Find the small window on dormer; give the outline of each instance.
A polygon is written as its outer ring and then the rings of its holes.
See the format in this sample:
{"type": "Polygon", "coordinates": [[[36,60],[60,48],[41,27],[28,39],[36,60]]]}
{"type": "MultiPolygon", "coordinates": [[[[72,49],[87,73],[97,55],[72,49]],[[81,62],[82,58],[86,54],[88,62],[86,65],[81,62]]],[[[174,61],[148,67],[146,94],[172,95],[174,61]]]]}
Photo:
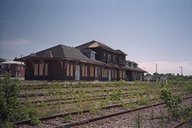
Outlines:
{"type": "Polygon", "coordinates": [[[105,59],[106,57],[106,53],[104,51],[103,56],[105,59]]]}
{"type": "Polygon", "coordinates": [[[91,53],[90,57],[91,59],[95,59],[95,54],[93,53],[91,53]]]}
{"type": "Polygon", "coordinates": [[[108,62],[111,62],[111,54],[108,54],[108,62]]]}

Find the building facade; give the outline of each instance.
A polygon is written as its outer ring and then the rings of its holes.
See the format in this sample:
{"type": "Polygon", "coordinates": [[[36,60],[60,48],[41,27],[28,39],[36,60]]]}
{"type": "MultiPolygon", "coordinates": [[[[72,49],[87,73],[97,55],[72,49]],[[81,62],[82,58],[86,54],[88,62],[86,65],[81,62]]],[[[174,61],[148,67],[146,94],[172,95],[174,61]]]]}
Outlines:
{"type": "Polygon", "coordinates": [[[85,81],[92,80],[90,81],[97,80],[103,81],[126,80],[132,81],[135,80],[143,80],[143,76],[145,72],[144,70],[140,69],[136,63],[130,61],[133,67],[129,67],[129,63],[126,60],[126,54],[120,50],[115,50],[106,45],[99,42],[93,40],[87,43],[78,46],[74,48],[63,45],[58,45],[27,56],[15,60],[24,61],[26,66],[25,73],[25,79],[30,80],[81,80],[85,81]],[[136,66],[133,65],[136,64],[136,66]]]}

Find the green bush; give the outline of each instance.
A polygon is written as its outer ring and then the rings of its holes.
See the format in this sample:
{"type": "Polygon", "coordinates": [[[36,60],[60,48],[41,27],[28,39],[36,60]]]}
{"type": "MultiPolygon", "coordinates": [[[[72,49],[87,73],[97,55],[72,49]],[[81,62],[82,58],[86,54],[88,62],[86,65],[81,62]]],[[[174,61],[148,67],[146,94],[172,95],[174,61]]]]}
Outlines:
{"type": "Polygon", "coordinates": [[[187,90],[191,92],[192,92],[192,83],[191,83],[187,85],[187,90]]]}
{"type": "Polygon", "coordinates": [[[22,115],[23,111],[22,113],[21,105],[18,99],[20,88],[20,84],[19,80],[15,79],[10,79],[9,76],[5,76],[5,77],[0,79],[0,120],[3,125],[3,127],[10,127],[14,125],[10,123],[22,119],[23,116],[22,115]]]}
{"type": "Polygon", "coordinates": [[[168,113],[169,119],[174,118],[172,119],[178,118],[178,116],[181,110],[181,106],[180,108],[179,103],[181,103],[181,98],[178,96],[172,96],[171,91],[165,88],[164,87],[161,91],[160,98],[164,100],[165,103],[167,108],[168,108],[168,113]]]}
{"type": "Polygon", "coordinates": [[[32,111],[30,106],[29,105],[25,106],[21,105],[21,103],[18,97],[19,97],[20,89],[20,81],[17,79],[10,79],[10,77],[8,76],[3,77],[5,78],[0,78],[0,122],[4,128],[10,128],[15,127],[14,124],[14,122],[29,118],[30,118],[33,123],[33,124],[37,124],[38,121],[36,117],[37,117],[36,111],[34,107],[32,111]]]}
{"type": "Polygon", "coordinates": [[[29,117],[31,120],[30,124],[31,123],[33,125],[37,125],[41,122],[40,121],[38,118],[38,112],[34,107],[30,107],[28,110],[29,117]]]}

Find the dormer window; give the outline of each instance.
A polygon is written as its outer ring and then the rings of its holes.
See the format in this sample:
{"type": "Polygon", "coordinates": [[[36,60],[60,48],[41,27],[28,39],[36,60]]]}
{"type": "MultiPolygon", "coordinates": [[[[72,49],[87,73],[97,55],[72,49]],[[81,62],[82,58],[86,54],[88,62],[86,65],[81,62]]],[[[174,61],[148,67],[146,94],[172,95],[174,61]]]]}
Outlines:
{"type": "Polygon", "coordinates": [[[136,64],[134,64],[134,68],[137,68],[139,66],[136,64]]]}
{"type": "Polygon", "coordinates": [[[95,59],[95,56],[96,52],[90,49],[82,49],[81,52],[89,58],[91,59],[95,59]]]}
{"type": "Polygon", "coordinates": [[[106,54],[107,53],[103,52],[103,57],[106,58],[106,54]]]}
{"type": "Polygon", "coordinates": [[[116,63],[117,63],[117,56],[115,55],[113,55],[113,62],[116,63]]]}
{"type": "Polygon", "coordinates": [[[131,63],[128,63],[129,67],[131,67],[131,63]]]}
{"type": "Polygon", "coordinates": [[[111,62],[111,54],[108,54],[108,62],[111,62]]]}
{"type": "Polygon", "coordinates": [[[93,59],[95,59],[95,53],[91,52],[90,54],[90,58],[93,59]]]}

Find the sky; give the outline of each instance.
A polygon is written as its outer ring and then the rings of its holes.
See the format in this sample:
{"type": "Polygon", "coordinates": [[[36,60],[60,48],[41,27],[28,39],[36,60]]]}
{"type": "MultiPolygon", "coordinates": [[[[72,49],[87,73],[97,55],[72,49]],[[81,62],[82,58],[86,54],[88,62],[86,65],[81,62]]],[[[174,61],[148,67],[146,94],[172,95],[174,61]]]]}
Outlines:
{"type": "Polygon", "coordinates": [[[183,66],[183,75],[192,75],[192,0],[0,0],[0,58],[14,59],[16,57],[25,56],[56,45],[61,44],[74,47],[81,44],[94,40],[101,42],[115,49],[120,49],[128,54],[126,58],[129,60],[137,62],[141,68],[151,73],[155,73],[155,66],[157,63],[158,73],[180,73],[180,66],[183,66]]]}

